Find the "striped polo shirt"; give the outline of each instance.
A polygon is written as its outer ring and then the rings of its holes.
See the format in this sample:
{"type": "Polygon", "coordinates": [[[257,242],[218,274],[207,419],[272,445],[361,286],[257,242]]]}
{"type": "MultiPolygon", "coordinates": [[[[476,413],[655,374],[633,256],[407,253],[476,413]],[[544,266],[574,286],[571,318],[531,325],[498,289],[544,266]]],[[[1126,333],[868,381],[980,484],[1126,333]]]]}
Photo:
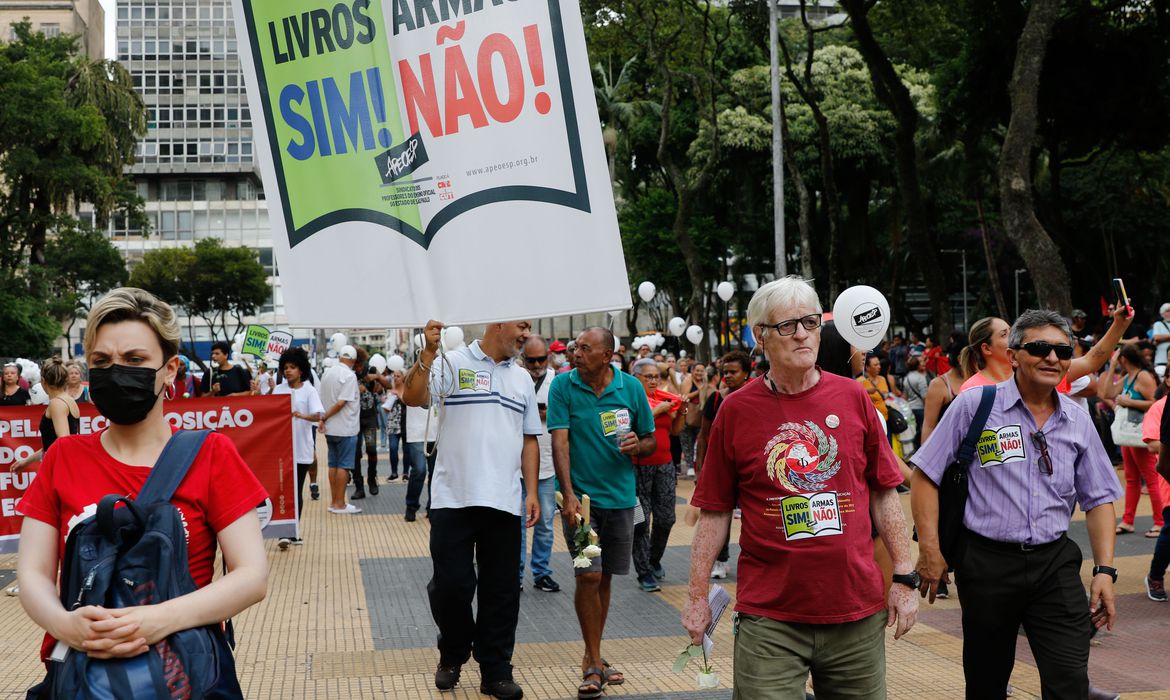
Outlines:
{"type": "Polygon", "coordinates": [[[446,353],[446,361],[437,357],[431,368],[431,400],[441,404],[437,456],[431,488],[431,508],[489,507],[518,516],[522,514],[521,453],[525,435],[537,436],[543,433],[531,375],[511,358],[498,363],[484,353],[477,339],[468,346],[446,353]]]}

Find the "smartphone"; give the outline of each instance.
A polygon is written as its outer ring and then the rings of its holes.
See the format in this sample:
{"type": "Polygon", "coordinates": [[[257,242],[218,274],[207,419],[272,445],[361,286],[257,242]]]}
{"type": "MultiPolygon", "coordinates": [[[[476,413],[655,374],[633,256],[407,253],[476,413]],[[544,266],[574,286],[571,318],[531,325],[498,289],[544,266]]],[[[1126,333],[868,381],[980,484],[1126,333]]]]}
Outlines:
{"type": "Polygon", "coordinates": [[[1119,306],[1123,306],[1129,309],[1129,298],[1126,292],[1125,286],[1122,278],[1118,277],[1119,278],[1113,278],[1112,283],[1117,302],[1119,306]]]}

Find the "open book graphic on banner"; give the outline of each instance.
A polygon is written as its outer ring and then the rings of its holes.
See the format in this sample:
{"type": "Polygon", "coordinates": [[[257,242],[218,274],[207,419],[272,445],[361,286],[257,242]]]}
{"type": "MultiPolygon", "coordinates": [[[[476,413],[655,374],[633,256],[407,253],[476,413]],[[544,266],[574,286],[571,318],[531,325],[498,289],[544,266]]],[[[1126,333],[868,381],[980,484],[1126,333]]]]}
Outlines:
{"type": "Polygon", "coordinates": [[[343,316],[363,308],[397,316],[353,320],[384,325],[420,325],[431,315],[449,322],[480,321],[628,307],[629,294],[578,6],[575,0],[484,0],[315,2],[304,0],[235,0],[237,26],[278,258],[291,322],[345,325],[343,316]],[[353,245],[363,250],[357,267],[372,270],[380,262],[384,273],[376,276],[378,294],[401,301],[385,284],[411,292],[399,311],[392,305],[354,305],[354,309],[338,308],[318,273],[336,260],[350,271],[340,282],[367,279],[354,271],[353,245]],[[574,268],[549,270],[549,279],[499,285],[484,295],[446,295],[443,282],[455,275],[465,288],[480,279],[489,284],[493,263],[530,271],[547,267],[547,250],[572,253],[574,268]],[[523,291],[555,287],[548,302],[523,291]],[[586,272],[602,275],[600,287],[585,284],[586,272]],[[297,271],[306,273],[303,293],[297,271]],[[567,275],[568,285],[553,285],[567,275]]]}

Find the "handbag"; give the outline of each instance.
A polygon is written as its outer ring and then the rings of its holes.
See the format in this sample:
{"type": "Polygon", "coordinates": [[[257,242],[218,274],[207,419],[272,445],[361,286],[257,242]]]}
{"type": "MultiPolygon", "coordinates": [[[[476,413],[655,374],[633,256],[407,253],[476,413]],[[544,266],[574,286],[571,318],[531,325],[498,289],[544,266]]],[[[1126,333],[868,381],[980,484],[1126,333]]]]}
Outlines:
{"type": "Polygon", "coordinates": [[[1128,407],[1115,407],[1113,420],[1110,427],[1111,434],[1114,444],[1120,447],[1144,447],[1145,443],[1142,439],[1142,425],[1144,413],[1128,407]]]}
{"type": "Polygon", "coordinates": [[[901,411],[891,406],[887,402],[887,428],[890,435],[899,435],[909,429],[909,425],[905,417],[901,411]]]}
{"type": "Polygon", "coordinates": [[[986,425],[996,394],[996,385],[987,385],[982,388],[980,403],[954,461],[946,469],[939,483],[939,505],[938,532],[940,551],[950,567],[956,570],[962,557],[966,542],[963,520],[969,493],[968,471],[975,454],[978,441],[986,425]]]}

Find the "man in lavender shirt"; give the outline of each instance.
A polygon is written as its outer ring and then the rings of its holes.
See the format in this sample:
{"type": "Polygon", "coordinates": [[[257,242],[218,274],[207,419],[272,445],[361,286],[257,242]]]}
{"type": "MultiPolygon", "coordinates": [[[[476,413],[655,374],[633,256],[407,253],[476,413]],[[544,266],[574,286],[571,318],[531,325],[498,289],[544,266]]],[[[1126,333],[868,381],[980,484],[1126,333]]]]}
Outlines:
{"type": "Polygon", "coordinates": [[[982,397],[979,391],[964,392],[955,399],[927,443],[913,456],[912,505],[920,542],[921,593],[932,601],[939,581],[947,581],[948,566],[955,570],[961,591],[966,698],[1002,697],[1011,675],[1018,629],[1024,627],[1039,669],[1044,698],[1089,698],[1087,668],[1091,628],[1114,625],[1114,503],[1122,494],[1115,472],[1087,413],[1055,389],[1068,369],[1072,355],[1071,336],[1066,320],[1055,312],[1028,310],[1011,327],[1009,342],[1014,378],[996,386],[996,397],[969,470],[969,498],[964,518],[967,546],[960,561],[945,562],[938,548],[938,482],[954,459],[982,397]],[[1066,533],[1076,504],[1084,511],[1095,565],[1087,604],[1080,576],[1082,553],[1066,533]]]}

